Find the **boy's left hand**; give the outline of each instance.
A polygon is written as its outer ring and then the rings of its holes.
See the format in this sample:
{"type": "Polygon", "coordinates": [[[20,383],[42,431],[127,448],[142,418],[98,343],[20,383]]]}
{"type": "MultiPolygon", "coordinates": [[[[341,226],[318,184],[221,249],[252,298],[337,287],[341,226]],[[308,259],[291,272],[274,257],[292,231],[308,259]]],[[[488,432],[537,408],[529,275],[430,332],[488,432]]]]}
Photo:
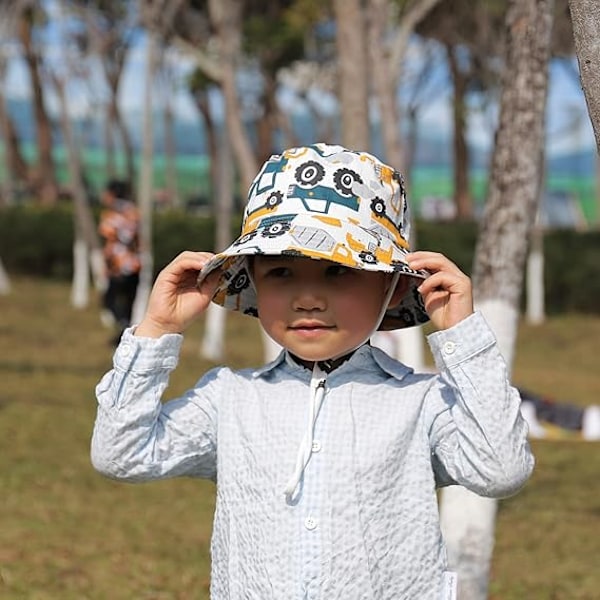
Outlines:
{"type": "Polygon", "coordinates": [[[424,280],[419,289],[424,301],[425,308],[433,324],[440,330],[449,328],[461,321],[473,313],[473,302],[471,280],[452,262],[442,254],[428,251],[418,251],[407,255],[406,259],[410,267],[415,270],[424,269],[431,273],[430,277],[424,280]]]}

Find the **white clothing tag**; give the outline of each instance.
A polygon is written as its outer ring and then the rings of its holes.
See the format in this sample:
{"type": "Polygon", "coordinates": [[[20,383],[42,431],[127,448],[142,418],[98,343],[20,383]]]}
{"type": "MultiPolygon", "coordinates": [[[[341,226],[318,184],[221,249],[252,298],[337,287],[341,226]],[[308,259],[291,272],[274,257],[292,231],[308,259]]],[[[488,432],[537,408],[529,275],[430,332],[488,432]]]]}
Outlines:
{"type": "Polygon", "coordinates": [[[442,592],[440,600],[457,600],[457,576],[456,572],[450,571],[444,571],[442,578],[442,592]]]}

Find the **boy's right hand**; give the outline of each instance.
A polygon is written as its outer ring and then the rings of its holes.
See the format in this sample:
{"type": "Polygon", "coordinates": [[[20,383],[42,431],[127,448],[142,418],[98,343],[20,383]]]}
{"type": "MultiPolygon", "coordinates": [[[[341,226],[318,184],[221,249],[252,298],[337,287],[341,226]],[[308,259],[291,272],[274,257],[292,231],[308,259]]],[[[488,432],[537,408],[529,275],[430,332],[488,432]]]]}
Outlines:
{"type": "Polygon", "coordinates": [[[169,333],[181,333],[208,307],[216,289],[219,278],[219,270],[210,274],[202,283],[200,287],[197,286],[198,273],[214,255],[207,252],[197,252],[185,251],[179,255],[159,273],[152,290],[144,317],[135,330],[135,335],[156,338],[169,333]]]}

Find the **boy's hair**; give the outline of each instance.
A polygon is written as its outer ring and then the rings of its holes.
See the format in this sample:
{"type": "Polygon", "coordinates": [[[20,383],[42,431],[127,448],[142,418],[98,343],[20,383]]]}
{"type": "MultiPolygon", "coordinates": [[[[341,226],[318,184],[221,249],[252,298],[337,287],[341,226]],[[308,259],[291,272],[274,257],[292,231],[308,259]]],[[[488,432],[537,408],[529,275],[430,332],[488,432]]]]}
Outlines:
{"type": "Polygon", "coordinates": [[[410,223],[403,179],[400,173],[368,153],[349,150],[340,146],[315,144],[307,147],[293,148],[272,156],[265,163],[251,185],[240,237],[228,248],[214,257],[201,272],[199,282],[215,269],[222,269],[221,279],[213,300],[227,308],[258,317],[255,291],[247,267],[247,257],[260,254],[295,256],[326,260],[359,269],[397,273],[411,279],[408,292],[397,307],[388,310],[379,329],[395,329],[419,324],[428,320],[417,286],[428,273],[411,269],[404,258],[408,252],[410,223]]]}
{"type": "Polygon", "coordinates": [[[116,179],[112,179],[108,181],[108,182],[104,188],[116,198],[123,200],[129,200],[131,195],[131,187],[128,181],[116,179]]]}

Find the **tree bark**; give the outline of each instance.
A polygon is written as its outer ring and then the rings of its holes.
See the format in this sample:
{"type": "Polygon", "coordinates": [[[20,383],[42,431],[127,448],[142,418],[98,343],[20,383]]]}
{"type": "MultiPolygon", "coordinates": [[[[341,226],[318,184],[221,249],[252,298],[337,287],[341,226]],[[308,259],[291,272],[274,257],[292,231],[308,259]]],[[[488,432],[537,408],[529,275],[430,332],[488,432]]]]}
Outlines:
{"type": "Polygon", "coordinates": [[[339,75],[338,80],[339,86],[338,95],[341,105],[342,141],[343,145],[350,149],[359,150],[370,150],[370,131],[368,98],[369,82],[365,29],[366,25],[362,0],[334,0],[333,4],[336,22],[336,41],[339,75]]]}
{"type": "MultiPolygon", "coordinates": [[[[487,203],[476,249],[473,282],[476,306],[486,317],[497,337],[499,346],[510,370],[514,353],[519,307],[529,234],[535,218],[539,193],[541,161],[553,11],[553,0],[510,0],[506,17],[507,38],[507,58],[502,91],[499,123],[493,155],[487,203]]],[[[490,563],[493,548],[494,526],[497,501],[479,497],[463,488],[454,486],[443,490],[441,501],[442,530],[447,543],[450,565],[459,574],[459,597],[463,600],[484,600],[487,596],[490,563]]]]}
{"type": "Polygon", "coordinates": [[[569,6],[571,15],[575,45],[583,90],[594,132],[598,151],[600,154],[600,3],[596,0],[569,0],[569,6]]]}

